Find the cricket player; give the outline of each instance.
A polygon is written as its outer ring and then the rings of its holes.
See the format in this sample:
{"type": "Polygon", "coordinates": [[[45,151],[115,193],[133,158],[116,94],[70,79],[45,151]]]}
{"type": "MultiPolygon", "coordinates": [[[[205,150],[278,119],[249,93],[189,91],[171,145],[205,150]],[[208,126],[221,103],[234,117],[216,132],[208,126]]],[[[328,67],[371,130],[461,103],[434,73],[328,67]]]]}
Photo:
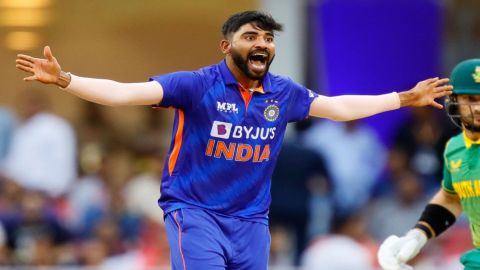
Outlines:
{"type": "Polygon", "coordinates": [[[44,50],[45,60],[25,55],[18,55],[16,67],[31,74],[26,80],[59,85],[65,91],[90,101],[111,106],[132,105],[152,105],[175,109],[175,118],[170,146],[161,183],[161,197],[158,204],[164,211],[173,269],[218,270],[267,269],[270,240],[268,225],[271,177],[288,123],[304,119],[309,116],[321,117],[339,121],[348,121],[407,106],[431,106],[442,108],[435,100],[451,93],[451,85],[446,85],[448,79],[431,78],[420,82],[413,88],[407,91],[373,96],[350,95],[334,97],[321,96],[285,77],[275,75],[268,72],[275,55],[275,33],[282,30],[282,26],[267,14],[255,11],[247,11],[232,15],[224,24],[222,30],[224,38],[220,42],[220,48],[225,57],[221,62],[195,71],[183,71],[151,77],[149,82],[123,83],[109,80],[80,77],[63,71],[47,45],[44,50]]]}
{"type": "Polygon", "coordinates": [[[448,116],[462,129],[461,133],[453,137],[447,142],[444,152],[444,165],[442,186],[426,207],[413,229],[407,232],[405,236],[399,237],[393,235],[387,238],[380,247],[378,254],[379,264],[386,270],[397,270],[414,269],[406,263],[415,257],[428,240],[439,235],[450,227],[460,215],[463,209],[470,222],[471,231],[475,248],[465,253],[460,260],[467,270],[480,269],[480,217],[479,213],[480,205],[480,59],[470,59],[460,63],[453,69],[450,80],[453,87],[453,95],[447,97],[445,104],[448,116]]]}

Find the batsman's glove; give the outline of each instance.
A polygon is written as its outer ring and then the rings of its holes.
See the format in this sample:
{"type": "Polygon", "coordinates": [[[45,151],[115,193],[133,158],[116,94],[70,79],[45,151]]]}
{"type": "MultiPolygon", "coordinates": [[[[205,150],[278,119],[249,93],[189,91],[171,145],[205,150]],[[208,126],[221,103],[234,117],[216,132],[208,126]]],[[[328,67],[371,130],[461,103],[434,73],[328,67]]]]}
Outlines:
{"type": "Polygon", "coordinates": [[[395,235],[389,236],[381,245],[378,252],[378,260],[381,267],[385,270],[411,270],[414,268],[406,263],[415,257],[426,243],[428,239],[425,233],[421,230],[416,228],[407,232],[405,236],[399,237],[395,235]]]}

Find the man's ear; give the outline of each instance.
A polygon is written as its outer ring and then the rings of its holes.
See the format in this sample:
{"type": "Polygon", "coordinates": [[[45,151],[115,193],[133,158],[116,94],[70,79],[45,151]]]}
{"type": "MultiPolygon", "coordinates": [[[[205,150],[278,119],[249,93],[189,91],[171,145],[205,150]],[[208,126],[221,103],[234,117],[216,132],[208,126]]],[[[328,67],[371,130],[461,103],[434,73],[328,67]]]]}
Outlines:
{"type": "Polygon", "coordinates": [[[225,54],[225,55],[230,53],[231,43],[229,40],[224,39],[222,40],[221,40],[220,44],[220,48],[223,54],[225,54]]]}

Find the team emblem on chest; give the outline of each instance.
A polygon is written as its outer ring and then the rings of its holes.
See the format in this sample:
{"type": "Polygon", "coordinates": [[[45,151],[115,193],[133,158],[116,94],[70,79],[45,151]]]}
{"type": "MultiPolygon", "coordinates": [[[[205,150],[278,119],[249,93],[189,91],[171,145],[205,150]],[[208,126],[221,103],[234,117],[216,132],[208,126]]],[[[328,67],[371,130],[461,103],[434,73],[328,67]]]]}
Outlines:
{"type": "Polygon", "coordinates": [[[278,102],[279,101],[273,100],[266,100],[265,103],[274,103],[269,105],[268,105],[264,111],[264,115],[265,119],[271,122],[275,121],[278,118],[279,114],[279,107],[277,106],[278,102]]]}
{"type": "Polygon", "coordinates": [[[451,160],[450,162],[451,172],[457,172],[459,169],[461,165],[462,161],[461,159],[457,160],[451,160]]]}

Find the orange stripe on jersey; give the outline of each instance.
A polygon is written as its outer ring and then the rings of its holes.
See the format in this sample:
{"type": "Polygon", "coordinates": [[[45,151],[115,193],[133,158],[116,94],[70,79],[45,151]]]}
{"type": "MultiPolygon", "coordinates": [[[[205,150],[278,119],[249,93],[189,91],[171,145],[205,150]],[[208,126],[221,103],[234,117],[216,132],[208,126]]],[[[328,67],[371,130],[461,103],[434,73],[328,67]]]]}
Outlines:
{"type": "Polygon", "coordinates": [[[252,95],[251,93],[243,89],[241,89],[240,92],[243,100],[245,104],[245,108],[248,109],[249,102],[251,101],[252,95]]]}
{"type": "Polygon", "coordinates": [[[258,92],[263,94],[264,93],[263,86],[260,86],[254,89],[253,92],[251,92],[246,89],[240,84],[239,83],[239,87],[242,98],[245,104],[245,108],[248,109],[249,101],[250,103],[253,93],[254,92],[258,92]]]}
{"type": "Polygon", "coordinates": [[[171,176],[173,172],[179,153],[182,143],[183,136],[184,120],[184,112],[181,110],[177,109],[178,115],[178,122],[177,129],[175,137],[175,141],[174,146],[169,159],[168,165],[169,175],[171,176]]]}

